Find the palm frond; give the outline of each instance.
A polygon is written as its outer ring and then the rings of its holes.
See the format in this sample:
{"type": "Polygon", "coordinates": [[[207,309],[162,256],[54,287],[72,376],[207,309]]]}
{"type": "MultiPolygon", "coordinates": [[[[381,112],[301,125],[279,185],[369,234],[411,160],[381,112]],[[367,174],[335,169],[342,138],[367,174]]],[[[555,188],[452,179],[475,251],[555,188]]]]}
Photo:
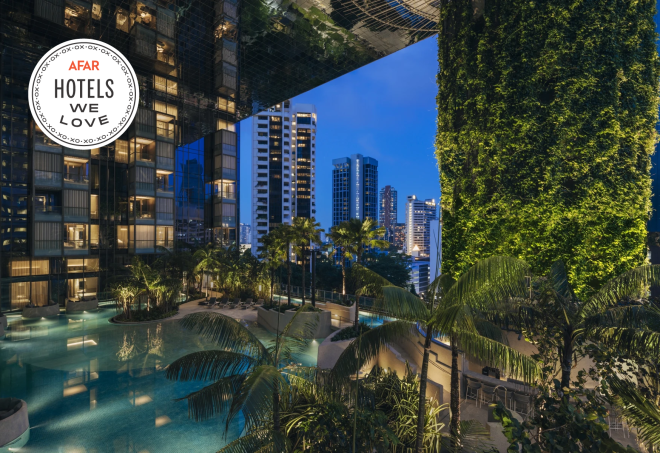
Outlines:
{"type": "Polygon", "coordinates": [[[605,309],[614,306],[623,299],[637,296],[649,286],[656,286],[660,285],[660,265],[649,265],[635,268],[621,275],[610,280],[590,299],[583,305],[580,311],[580,315],[585,318],[605,309]]]}
{"type": "Polygon", "coordinates": [[[376,298],[382,298],[382,288],[386,286],[390,286],[393,284],[377,273],[355,262],[352,267],[351,275],[355,280],[359,282],[360,286],[356,292],[356,296],[368,296],[376,298]]]}
{"type": "Polygon", "coordinates": [[[306,304],[297,309],[295,314],[282,331],[282,336],[310,338],[314,333],[318,324],[318,314],[316,322],[309,322],[302,325],[298,324],[294,330],[294,326],[295,322],[302,313],[314,312],[315,308],[310,304],[306,304]]]}
{"type": "Polygon", "coordinates": [[[229,351],[217,350],[208,350],[188,354],[174,361],[167,367],[166,374],[166,378],[172,380],[186,381],[193,380],[217,380],[228,375],[242,374],[258,363],[255,359],[244,354],[229,351]]]}
{"type": "Polygon", "coordinates": [[[527,277],[531,276],[531,271],[527,263],[515,258],[499,256],[494,256],[477,262],[453,284],[448,292],[444,297],[444,302],[448,305],[468,305],[482,309],[489,309],[493,305],[511,297],[524,296],[527,292],[527,277]]]}
{"type": "Polygon", "coordinates": [[[183,327],[196,333],[212,341],[222,349],[229,349],[262,359],[268,356],[267,350],[263,344],[259,341],[255,335],[233,318],[217,313],[192,313],[184,317],[180,322],[183,327]]]}
{"type": "Polygon", "coordinates": [[[414,322],[419,321],[426,322],[429,316],[429,312],[426,306],[425,302],[405,289],[395,286],[384,286],[382,289],[382,299],[377,299],[374,303],[375,309],[395,318],[414,322]]]}
{"type": "Polygon", "coordinates": [[[453,438],[449,436],[444,436],[442,443],[442,451],[449,453],[476,452],[481,452],[492,451],[493,444],[490,441],[490,433],[478,420],[466,420],[459,423],[459,434],[453,438]]]}
{"type": "Polygon", "coordinates": [[[469,357],[477,361],[485,362],[490,366],[505,370],[507,374],[523,379],[526,382],[533,384],[540,375],[540,368],[538,362],[508,346],[480,335],[473,332],[459,330],[456,334],[459,341],[459,346],[465,353],[469,357]]]}
{"type": "Polygon", "coordinates": [[[508,345],[508,337],[504,331],[497,326],[491,322],[477,317],[474,321],[474,325],[478,333],[482,336],[489,339],[496,341],[505,345],[508,345]]]}
{"type": "Polygon", "coordinates": [[[429,324],[441,335],[446,336],[450,335],[457,325],[461,325],[462,329],[476,333],[477,332],[472,313],[469,307],[461,304],[457,304],[449,306],[437,308],[430,319],[429,324]]]}
{"type": "Polygon", "coordinates": [[[189,417],[197,421],[203,421],[213,417],[219,414],[226,413],[236,393],[246,379],[246,375],[234,375],[225,377],[197,391],[191,393],[185,397],[177,399],[177,401],[186,400],[188,404],[189,417]]]}
{"type": "Polygon", "coordinates": [[[629,305],[627,306],[620,306],[614,307],[585,318],[584,323],[587,328],[608,327],[617,327],[640,328],[645,326],[655,321],[660,322],[660,316],[654,307],[641,305],[629,305]]]}
{"type": "Polygon", "coordinates": [[[585,337],[592,341],[601,343],[611,348],[631,354],[639,353],[641,351],[648,351],[649,355],[660,356],[660,333],[645,329],[618,327],[601,327],[589,329],[585,334],[585,337]]]}
{"type": "Polygon", "coordinates": [[[227,418],[226,424],[227,430],[230,423],[240,411],[243,413],[245,420],[245,428],[249,430],[259,426],[260,421],[265,419],[272,410],[273,396],[276,389],[284,389],[288,388],[288,384],[280,372],[276,367],[269,365],[260,365],[254,369],[243,383],[234,396],[227,418]]]}
{"type": "Polygon", "coordinates": [[[608,377],[608,384],[615,395],[620,398],[623,414],[630,424],[637,428],[637,436],[644,442],[652,445],[655,447],[660,447],[660,408],[651,401],[644,397],[637,389],[634,384],[628,381],[622,380],[615,376],[608,377]]]}
{"type": "Polygon", "coordinates": [[[430,284],[428,288],[428,292],[436,295],[437,296],[443,296],[447,294],[455,282],[455,280],[448,274],[441,274],[434,279],[430,284]]]}
{"type": "Polygon", "coordinates": [[[569,282],[568,275],[564,262],[561,260],[556,260],[551,266],[548,277],[555,292],[564,299],[574,299],[575,297],[573,290],[569,282]]]}
{"type": "Polygon", "coordinates": [[[216,453],[280,453],[288,451],[289,443],[285,436],[279,432],[271,430],[255,430],[230,443],[216,453]]]}
{"type": "Polygon", "coordinates": [[[388,344],[410,335],[415,327],[412,323],[404,321],[394,321],[374,328],[354,339],[342,353],[335,364],[331,372],[332,379],[341,381],[348,378],[356,373],[358,362],[359,361],[360,366],[364,366],[377,357],[380,352],[386,348],[388,344]]]}

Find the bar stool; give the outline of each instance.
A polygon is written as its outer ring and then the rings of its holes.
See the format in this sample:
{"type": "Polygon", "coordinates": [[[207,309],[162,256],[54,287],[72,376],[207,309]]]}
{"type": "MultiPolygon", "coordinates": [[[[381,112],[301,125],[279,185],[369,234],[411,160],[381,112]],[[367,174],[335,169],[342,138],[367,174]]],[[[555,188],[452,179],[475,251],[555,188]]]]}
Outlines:
{"type": "Polygon", "coordinates": [[[496,387],[484,384],[481,389],[481,404],[485,403],[487,404],[491,403],[495,401],[496,393],[496,387]]]}
{"type": "Polygon", "coordinates": [[[479,391],[483,385],[480,383],[472,380],[468,378],[467,380],[466,399],[467,400],[471,399],[475,400],[476,407],[479,407],[479,395],[480,397],[479,391]]]}

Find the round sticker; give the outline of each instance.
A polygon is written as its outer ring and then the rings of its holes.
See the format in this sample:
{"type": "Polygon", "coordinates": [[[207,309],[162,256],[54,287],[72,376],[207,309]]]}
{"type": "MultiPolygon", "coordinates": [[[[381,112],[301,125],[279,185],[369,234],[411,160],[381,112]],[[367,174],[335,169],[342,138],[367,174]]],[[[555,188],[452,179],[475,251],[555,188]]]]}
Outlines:
{"type": "Polygon", "coordinates": [[[137,112],[139,93],[136,75],[128,61],[121,53],[106,43],[89,39],[77,39],[60,44],[43,56],[33,71],[29,86],[29,101],[33,118],[44,134],[62,146],[83,150],[104,146],[119,138],[131,124],[137,112]]]}

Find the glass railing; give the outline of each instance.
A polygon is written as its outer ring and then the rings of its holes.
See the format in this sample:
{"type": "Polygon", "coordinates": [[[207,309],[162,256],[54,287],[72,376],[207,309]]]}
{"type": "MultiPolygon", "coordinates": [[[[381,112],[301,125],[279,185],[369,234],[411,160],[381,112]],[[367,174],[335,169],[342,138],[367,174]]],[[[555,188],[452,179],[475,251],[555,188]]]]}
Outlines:
{"type": "Polygon", "coordinates": [[[59,250],[61,246],[61,241],[55,240],[35,240],[34,242],[35,246],[35,250],[59,250]]]}
{"type": "Polygon", "coordinates": [[[150,162],[155,162],[155,156],[153,153],[145,152],[137,152],[132,154],[133,161],[150,162]]]}
{"type": "Polygon", "coordinates": [[[138,219],[149,219],[153,220],[154,218],[154,214],[156,214],[152,211],[139,211],[135,213],[135,217],[138,219]]]}
{"type": "Polygon", "coordinates": [[[135,190],[153,192],[154,190],[154,183],[140,182],[131,182],[130,186],[130,190],[135,190]]]}
{"type": "Polygon", "coordinates": [[[236,200],[236,192],[224,191],[219,191],[214,194],[218,198],[233,200],[236,200]]]}
{"type": "Polygon", "coordinates": [[[62,207],[60,206],[53,206],[35,205],[35,213],[45,215],[50,215],[48,214],[57,215],[61,215],[62,213],[62,207]]]}
{"type": "Polygon", "coordinates": [[[134,240],[136,241],[131,241],[131,245],[133,245],[135,249],[153,249],[154,247],[154,240],[134,240]]]}
{"type": "Polygon", "coordinates": [[[88,208],[78,207],[65,207],[64,206],[63,211],[64,216],[66,216],[87,217],[89,213],[89,209],[88,208]]]}
{"type": "Polygon", "coordinates": [[[222,216],[222,226],[225,227],[235,227],[236,225],[236,217],[234,216],[222,216]]]}
{"type": "Polygon", "coordinates": [[[167,138],[172,139],[174,138],[174,131],[170,129],[166,128],[157,127],[157,134],[158,136],[167,138]]]}
{"type": "Polygon", "coordinates": [[[79,174],[75,173],[65,173],[64,176],[64,182],[73,183],[82,183],[86,184],[90,181],[88,175],[79,174]]]}
{"type": "Polygon", "coordinates": [[[157,212],[156,215],[157,220],[170,221],[174,220],[173,219],[173,213],[167,213],[157,212]]]}
{"type": "Polygon", "coordinates": [[[65,239],[63,243],[64,249],[65,250],[80,250],[87,249],[87,240],[69,240],[65,239]]]}
{"type": "Polygon", "coordinates": [[[157,240],[156,243],[157,246],[162,247],[169,249],[173,248],[174,244],[174,241],[172,240],[157,240]]]}
{"type": "Polygon", "coordinates": [[[175,190],[174,189],[173,185],[165,184],[161,183],[157,183],[156,188],[159,192],[172,192],[175,190]]]}
{"type": "Polygon", "coordinates": [[[157,156],[157,166],[160,168],[173,168],[174,166],[174,159],[161,156],[157,156]]]}
{"type": "Polygon", "coordinates": [[[62,173],[58,172],[54,172],[38,170],[35,170],[35,184],[42,185],[61,185],[62,179],[62,173]]]}
{"type": "Polygon", "coordinates": [[[41,132],[35,132],[34,139],[34,146],[35,150],[42,151],[57,152],[61,152],[61,146],[52,141],[48,138],[41,132]]]}

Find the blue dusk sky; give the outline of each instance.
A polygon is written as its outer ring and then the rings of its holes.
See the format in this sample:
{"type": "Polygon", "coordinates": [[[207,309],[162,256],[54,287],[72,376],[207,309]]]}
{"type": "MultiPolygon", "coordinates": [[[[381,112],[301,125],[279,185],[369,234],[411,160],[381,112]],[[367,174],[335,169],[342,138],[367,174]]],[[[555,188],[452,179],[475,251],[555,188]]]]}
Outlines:
{"type": "MultiPolygon", "coordinates": [[[[434,140],[436,128],[436,101],[437,45],[436,38],[432,37],[294,98],[292,102],[315,104],[318,116],[316,144],[316,217],[326,231],[332,224],[332,160],[358,153],[377,159],[379,163],[379,189],[389,184],[398,190],[398,222],[404,222],[405,197],[413,194],[422,199],[433,198],[438,201],[440,196],[439,177],[434,151],[434,140]]],[[[252,118],[241,121],[240,167],[241,195],[241,222],[251,224],[251,142],[252,118]]]]}

